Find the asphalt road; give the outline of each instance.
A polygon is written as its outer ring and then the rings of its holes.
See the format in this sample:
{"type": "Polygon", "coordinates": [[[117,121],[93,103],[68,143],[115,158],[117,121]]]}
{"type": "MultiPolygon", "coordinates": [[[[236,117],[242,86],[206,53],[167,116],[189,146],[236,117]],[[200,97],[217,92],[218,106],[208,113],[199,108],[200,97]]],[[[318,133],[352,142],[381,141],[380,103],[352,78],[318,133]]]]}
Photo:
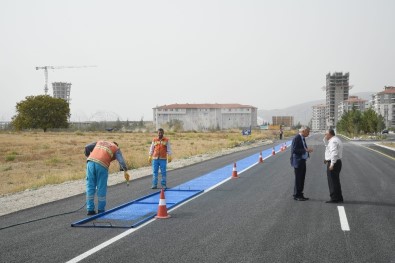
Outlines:
{"type": "MultiPolygon", "coordinates": [[[[84,228],[72,228],[69,224],[86,217],[84,209],[72,213],[5,228],[18,223],[76,210],[84,204],[85,195],[80,195],[0,217],[0,262],[66,262],[70,260],[76,263],[79,255],[86,257],[80,262],[395,262],[395,158],[384,155],[358,144],[345,142],[341,180],[345,203],[339,205],[343,208],[350,231],[343,231],[337,204],[325,204],[329,197],[324,163],[323,165],[324,148],[321,135],[314,135],[306,142],[315,149],[307,163],[305,194],[310,200],[303,202],[293,200],[293,171],[289,164],[289,149],[272,157],[244,172],[239,174],[240,178],[231,180],[170,211],[171,218],[150,221],[136,229],[84,228]],[[95,248],[95,253],[83,254],[95,248]],[[114,237],[117,241],[106,243],[114,237]]],[[[168,187],[175,186],[262,150],[256,148],[214,159],[172,171],[168,174],[168,187]]],[[[128,189],[124,184],[108,187],[108,209],[152,193],[149,177],[134,180],[128,189]]]]}

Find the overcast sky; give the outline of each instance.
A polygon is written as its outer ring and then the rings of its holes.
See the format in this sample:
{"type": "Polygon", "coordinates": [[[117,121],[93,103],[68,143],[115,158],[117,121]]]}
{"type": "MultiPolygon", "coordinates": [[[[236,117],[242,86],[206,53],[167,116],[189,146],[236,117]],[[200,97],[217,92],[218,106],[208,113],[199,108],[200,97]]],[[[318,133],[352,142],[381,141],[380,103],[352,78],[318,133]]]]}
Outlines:
{"type": "MultiPolygon", "coordinates": [[[[94,65],[98,67],[53,69],[49,71],[49,82],[71,82],[71,119],[78,121],[117,116],[122,120],[152,120],[152,108],[166,104],[181,103],[237,103],[255,106],[259,109],[279,109],[301,103],[325,98],[325,92],[321,89],[325,84],[325,77],[328,72],[350,72],[351,93],[370,91],[377,92],[395,84],[395,0],[330,0],[254,0],[123,0],[102,1],[96,0],[0,0],[0,121],[9,120],[15,113],[15,105],[27,96],[44,94],[44,70],[35,70],[35,66],[81,66],[94,65]]],[[[48,93],[52,96],[52,84],[48,93]]]]}

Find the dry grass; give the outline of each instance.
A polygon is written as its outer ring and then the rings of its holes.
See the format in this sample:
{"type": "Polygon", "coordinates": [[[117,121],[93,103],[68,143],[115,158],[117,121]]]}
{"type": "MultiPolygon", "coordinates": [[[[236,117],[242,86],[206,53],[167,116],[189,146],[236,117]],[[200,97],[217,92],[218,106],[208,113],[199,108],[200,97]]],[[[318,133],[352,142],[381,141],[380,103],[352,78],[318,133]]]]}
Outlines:
{"type": "MultiPolygon", "coordinates": [[[[57,184],[67,181],[82,179],[85,177],[85,165],[86,159],[83,153],[86,144],[99,140],[106,140],[118,142],[129,169],[133,169],[149,165],[147,164],[148,151],[151,141],[157,134],[153,133],[79,132],[22,132],[20,133],[0,133],[0,141],[2,148],[0,155],[0,195],[8,194],[36,188],[51,184],[57,184]]],[[[174,133],[168,132],[164,135],[169,137],[173,152],[173,159],[187,158],[191,156],[217,151],[224,148],[232,148],[246,141],[256,141],[270,139],[278,135],[274,131],[253,131],[252,136],[242,136],[239,130],[235,131],[203,133],[174,133]]],[[[116,161],[110,167],[110,173],[116,172],[119,168],[116,161]]]]}

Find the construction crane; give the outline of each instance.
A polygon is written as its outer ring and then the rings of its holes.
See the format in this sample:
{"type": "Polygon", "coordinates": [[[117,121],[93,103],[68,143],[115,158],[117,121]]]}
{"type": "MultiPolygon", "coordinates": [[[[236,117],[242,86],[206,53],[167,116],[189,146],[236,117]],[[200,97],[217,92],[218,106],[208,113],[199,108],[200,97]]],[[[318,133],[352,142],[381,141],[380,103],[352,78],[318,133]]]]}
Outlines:
{"type": "Polygon", "coordinates": [[[48,66],[36,67],[36,70],[43,69],[44,71],[45,81],[45,83],[44,90],[46,96],[48,92],[48,69],[55,69],[72,68],[80,68],[93,67],[97,67],[93,65],[94,66],[48,66]]]}

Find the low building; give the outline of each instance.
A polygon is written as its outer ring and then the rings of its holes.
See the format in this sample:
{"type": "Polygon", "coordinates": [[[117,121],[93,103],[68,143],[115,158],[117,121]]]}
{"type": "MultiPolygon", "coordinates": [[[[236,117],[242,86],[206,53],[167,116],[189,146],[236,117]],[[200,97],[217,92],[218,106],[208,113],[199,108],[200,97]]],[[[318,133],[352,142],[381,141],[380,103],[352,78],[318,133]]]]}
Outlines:
{"type": "Polygon", "coordinates": [[[219,130],[236,128],[255,127],[257,126],[257,108],[249,105],[233,104],[190,104],[175,104],[159,106],[153,108],[153,119],[157,129],[158,128],[175,121],[181,122],[183,130],[187,131],[190,130],[202,131],[209,130],[219,130]]]}
{"type": "Polygon", "coordinates": [[[293,127],[294,125],[294,117],[292,116],[272,116],[272,124],[275,125],[289,127],[293,127]]]}
{"type": "Polygon", "coordinates": [[[0,121],[0,129],[2,130],[10,128],[11,124],[11,122],[9,121],[0,121]]]}

